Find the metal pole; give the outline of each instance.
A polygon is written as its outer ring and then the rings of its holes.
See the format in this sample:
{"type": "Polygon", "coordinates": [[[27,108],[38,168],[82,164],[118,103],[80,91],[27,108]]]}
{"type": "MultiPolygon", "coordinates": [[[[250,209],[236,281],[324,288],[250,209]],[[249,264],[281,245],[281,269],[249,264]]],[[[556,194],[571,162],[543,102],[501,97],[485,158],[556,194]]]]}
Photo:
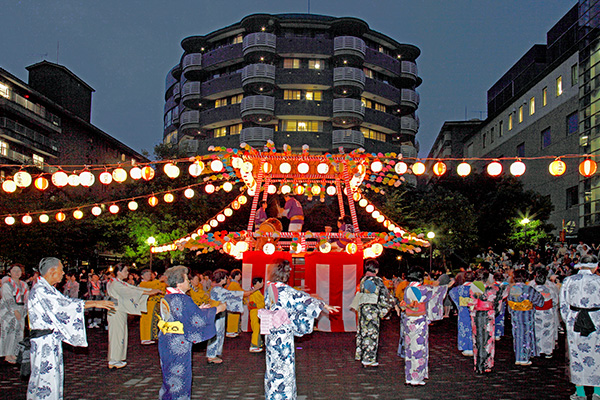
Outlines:
{"type": "Polygon", "coordinates": [[[431,243],[430,248],[430,268],[429,272],[431,276],[432,270],[432,255],[433,243],[431,243]]]}

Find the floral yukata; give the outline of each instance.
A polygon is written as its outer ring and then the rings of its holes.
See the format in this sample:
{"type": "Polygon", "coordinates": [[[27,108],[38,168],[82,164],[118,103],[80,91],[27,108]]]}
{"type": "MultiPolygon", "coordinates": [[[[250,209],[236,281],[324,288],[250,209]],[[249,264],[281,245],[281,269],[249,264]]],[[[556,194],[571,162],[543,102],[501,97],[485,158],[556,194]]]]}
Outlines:
{"type": "Polygon", "coordinates": [[[24,326],[26,318],[25,304],[28,294],[28,287],[26,283],[20,280],[16,281],[10,278],[4,278],[1,291],[0,304],[0,357],[9,356],[16,356],[18,351],[18,343],[23,340],[24,332],[24,326]],[[19,313],[22,318],[16,319],[15,311],[19,313]]]}
{"type": "Polygon", "coordinates": [[[542,295],[545,301],[542,307],[536,307],[534,322],[536,337],[536,342],[538,349],[541,354],[552,355],[558,338],[558,328],[559,324],[558,315],[559,292],[555,284],[547,281],[544,285],[538,285],[532,282],[532,287],[542,295]]]}
{"type": "Polygon", "coordinates": [[[169,288],[161,304],[161,310],[162,318],[168,325],[175,322],[180,322],[183,330],[171,329],[165,329],[159,332],[159,338],[158,345],[163,381],[159,394],[159,400],[187,400],[191,399],[192,381],[192,345],[209,339],[216,335],[215,323],[216,308],[199,308],[190,297],[175,289],[169,288]]]}
{"type": "MultiPolygon", "coordinates": [[[[243,291],[231,291],[219,286],[214,286],[210,293],[210,298],[215,301],[226,303],[227,307],[227,311],[242,313],[243,311],[243,291]]],[[[209,358],[214,358],[222,355],[224,342],[226,323],[226,312],[218,313],[215,321],[216,335],[208,341],[206,356],[209,358]]]]}
{"type": "Polygon", "coordinates": [[[32,335],[30,359],[31,363],[31,373],[27,393],[27,399],[59,400],[63,398],[64,369],[63,364],[62,342],[75,346],[87,346],[84,315],[84,300],[67,298],[41,277],[31,291],[28,303],[28,310],[32,335]],[[35,330],[48,330],[52,332],[40,337],[33,338],[35,330]]]}
{"type": "Polygon", "coordinates": [[[267,282],[267,286],[272,285],[272,290],[266,290],[265,305],[266,310],[276,311],[283,310],[287,313],[289,321],[276,327],[271,328],[269,332],[265,337],[266,349],[266,368],[264,385],[265,389],[265,400],[277,400],[281,399],[292,400],[297,399],[297,392],[295,370],[295,353],[294,336],[301,336],[312,332],[314,325],[314,320],[318,317],[325,305],[323,301],[314,298],[305,292],[299,291],[285,284],[279,282],[275,283],[267,282]]]}
{"type": "Polygon", "coordinates": [[[582,269],[577,274],[566,278],[560,291],[560,311],[567,328],[567,335],[570,364],[570,370],[571,382],[579,386],[600,386],[600,277],[593,274],[588,269],[582,269]],[[579,326],[578,319],[593,323],[593,332],[579,326]],[[585,318],[586,313],[589,319],[585,318]]]}
{"type": "Polygon", "coordinates": [[[429,325],[431,321],[443,319],[443,300],[448,287],[444,285],[438,286],[423,285],[417,282],[411,282],[404,292],[404,301],[407,306],[402,316],[402,327],[401,332],[404,338],[405,378],[407,384],[425,384],[424,380],[429,378],[428,369],[429,343],[429,325]]]}
{"type": "MultiPolygon", "coordinates": [[[[385,286],[382,279],[376,276],[366,276],[361,279],[359,286],[359,293],[368,295],[373,300],[362,300],[358,308],[358,324],[356,338],[356,343],[355,360],[360,361],[364,364],[376,364],[380,325],[380,321],[390,310],[394,305],[395,301],[393,297],[385,286]]],[[[366,295],[363,299],[367,299],[366,295]]]]}
{"type": "Polygon", "coordinates": [[[539,350],[536,344],[534,321],[535,307],[541,307],[544,303],[544,297],[533,288],[523,283],[518,283],[511,287],[508,296],[508,307],[510,311],[512,323],[512,329],[514,344],[515,358],[517,363],[528,363],[531,357],[539,356],[539,350]]]}
{"type": "Polygon", "coordinates": [[[471,305],[471,316],[472,326],[474,361],[474,369],[476,373],[491,372],[494,365],[495,345],[495,315],[502,301],[502,297],[505,286],[486,285],[483,291],[477,290],[477,286],[473,284],[470,289],[471,305]]]}
{"type": "Polygon", "coordinates": [[[470,301],[470,289],[471,281],[464,284],[450,289],[449,296],[456,305],[458,310],[458,351],[473,351],[472,331],[472,326],[469,307],[470,301]]]}
{"type": "MultiPolygon", "coordinates": [[[[506,303],[505,298],[504,298],[498,303],[497,313],[495,317],[495,339],[498,340],[505,334],[505,325],[506,303]]],[[[495,286],[499,289],[503,288],[504,297],[509,293],[506,289],[508,282],[495,282],[495,286]]]]}

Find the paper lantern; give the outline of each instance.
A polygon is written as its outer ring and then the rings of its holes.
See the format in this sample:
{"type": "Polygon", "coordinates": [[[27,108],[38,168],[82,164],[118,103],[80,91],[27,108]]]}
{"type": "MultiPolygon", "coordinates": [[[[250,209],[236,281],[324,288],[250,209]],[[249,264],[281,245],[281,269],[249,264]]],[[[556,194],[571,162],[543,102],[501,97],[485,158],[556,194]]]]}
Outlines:
{"type": "Polygon", "coordinates": [[[231,252],[233,248],[235,245],[231,242],[225,242],[223,245],[223,251],[227,254],[231,254],[231,252]]]}
{"type": "Polygon", "coordinates": [[[159,202],[157,197],[156,196],[152,196],[148,199],[148,203],[151,207],[155,207],[158,203],[159,202]]]}
{"type": "Polygon", "coordinates": [[[100,206],[95,206],[91,209],[91,213],[95,216],[99,216],[102,212],[102,210],[100,206]]]}
{"type": "Polygon", "coordinates": [[[275,251],[275,245],[272,243],[266,243],[263,247],[263,252],[268,255],[272,255],[275,251]]]}
{"type": "Polygon", "coordinates": [[[18,171],[13,177],[13,179],[17,187],[24,188],[25,188],[30,186],[32,182],[32,178],[30,174],[28,172],[24,171],[18,171]]]}
{"type": "Polygon", "coordinates": [[[119,212],[119,206],[115,204],[112,204],[109,208],[109,212],[113,214],[115,214],[119,212]]]}
{"type": "Polygon", "coordinates": [[[137,202],[132,200],[128,204],[128,209],[132,211],[134,211],[138,209],[138,204],[137,202]]]}
{"type": "Polygon", "coordinates": [[[376,222],[383,223],[385,221],[385,217],[383,215],[379,215],[376,220],[378,221],[376,222]]]}
{"type": "Polygon", "coordinates": [[[238,201],[233,201],[231,204],[231,205],[234,210],[238,210],[240,207],[240,205],[238,201]]]}
{"type": "Polygon", "coordinates": [[[210,167],[213,172],[219,172],[223,170],[223,163],[219,160],[214,160],[210,163],[210,167]]]}
{"type": "Polygon", "coordinates": [[[348,254],[355,254],[358,250],[358,246],[354,243],[350,243],[346,245],[345,249],[348,254]]]}
{"type": "Polygon", "coordinates": [[[233,214],[233,212],[231,208],[225,208],[223,212],[226,217],[231,217],[233,214]]]}
{"type": "Polygon", "coordinates": [[[326,193],[331,196],[334,196],[337,192],[337,190],[335,186],[328,186],[326,190],[326,193]]]}
{"type": "Polygon", "coordinates": [[[254,196],[256,193],[256,185],[252,187],[249,187],[246,193],[250,196],[254,196]]]}
{"type": "Polygon", "coordinates": [[[53,174],[52,175],[52,182],[55,186],[59,187],[63,187],[67,185],[68,183],[68,178],[67,174],[63,171],[58,171],[53,174]]]}
{"type": "Polygon", "coordinates": [[[75,210],[73,213],[73,217],[78,220],[82,219],[83,215],[83,212],[80,210],[75,210]]]}
{"type": "Polygon", "coordinates": [[[358,204],[359,204],[359,206],[364,208],[365,207],[368,205],[368,201],[364,198],[360,200],[358,204]]]}
{"type": "Polygon", "coordinates": [[[375,209],[373,205],[371,204],[370,204],[366,206],[365,211],[369,213],[373,213],[375,209]]]}
{"type": "Polygon", "coordinates": [[[171,163],[166,163],[163,168],[163,169],[165,173],[169,178],[173,179],[177,178],[180,174],[180,169],[175,164],[171,163]]]}
{"type": "Polygon", "coordinates": [[[66,215],[63,211],[56,213],[55,218],[58,222],[62,222],[66,219],[66,215]]]}
{"type": "Polygon", "coordinates": [[[214,219],[212,219],[209,221],[209,225],[214,228],[218,226],[218,222],[214,219]]]}
{"type": "Polygon", "coordinates": [[[15,192],[17,187],[14,181],[10,180],[5,180],[2,185],[2,189],[6,192],[9,193],[13,193],[15,192]]]}
{"type": "Polygon", "coordinates": [[[408,168],[408,165],[402,161],[398,161],[400,162],[397,162],[394,168],[395,172],[399,175],[402,175],[407,172],[408,168]]]}
{"type": "Polygon", "coordinates": [[[493,177],[499,176],[502,172],[502,166],[499,162],[495,161],[491,163],[486,167],[487,174],[493,177]]]}
{"type": "Polygon", "coordinates": [[[595,174],[595,173],[597,169],[597,163],[591,159],[587,159],[580,163],[579,167],[579,171],[581,175],[587,178],[588,178],[595,174]]]}
{"type": "Polygon", "coordinates": [[[128,175],[126,171],[122,168],[121,169],[120,167],[114,170],[113,170],[112,174],[113,180],[119,183],[124,183],[122,182],[126,181],[128,175]]]}
{"type": "Polygon", "coordinates": [[[80,179],[78,174],[72,174],[68,176],[68,185],[74,187],[76,187],[80,185],[80,179]]]}
{"type": "Polygon", "coordinates": [[[426,165],[421,162],[417,162],[413,164],[412,167],[413,174],[418,176],[424,174],[426,170],[426,165]]]}
{"type": "Polygon", "coordinates": [[[49,220],[49,216],[46,214],[41,214],[39,217],[39,221],[42,223],[47,223],[49,220]]]}
{"type": "Polygon", "coordinates": [[[286,174],[290,173],[291,171],[291,166],[289,163],[285,162],[283,163],[281,163],[279,169],[281,173],[286,174]]]}
{"type": "Polygon", "coordinates": [[[107,185],[111,183],[112,183],[113,178],[111,173],[110,173],[106,171],[99,175],[99,179],[101,183],[107,185]]]}
{"type": "Polygon", "coordinates": [[[312,195],[317,196],[321,193],[321,187],[318,185],[313,185],[311,189],[311,191],[312,195]]]}
{"type": "Polygon", "coordinates": [[[218,214],[216,218],[218,222],[222,222],[221,223],[225,221],[225,215],[220,213],[221,214],[218,214]]]}
{"type": "Polygon", "coordinates": [[[270,194],[275,194],[277,190],[276,186],[272,184],[271,184],[269,185],[268,185],[267,189],[267,193],[270,194]]]}
{"type": "Polygon", "coordinates": [[[317,172],[320,174],[327,174],[329,171],[329,165],[324,163],[319,163],[317,167],[317,172]]]}
{"type": "Polygon", "coordinates": [[[167,203],[172,203],[174,200],[174,195],[171,193],[166,193],[164,196],[164,201],[167,203]]]}
{"type": "Polygon", "coordinates": [[[519,160],[518,160],[511,164],[510,169],[510,173],[514,176],[518,177],[523,175],[526,171],[526,167],[524,163],[519,160]]]}
{"type": "Polygon", "coordinates": [[[272,164],[265,162],[262,167],[264,173],[268,174],[272,172],[273,168],[272,164]]]}
{"type": "Polygon", "coordinates": [[[34,186],[39,190],[43,191],[47,189],[49,186],[49,181],[45,177],[39,176],[41,177],[36,178],[34,182],[34,186]]]}
{"type": "Polygon", "coordinates": [[[153,168],[149,166],[146,166],[141,169],[142,174],[142,178],[147,181],[151,180],[155,176],[155,172],[153,168]]]}
{"type": "Polygon", "coordinates": [[[15,221],[15,218],[11,216],[7,216],[4,220],[4,222],[8,225],[14,225],[15,221]]]}
{"type": "Polygon", "coordinates": [[[205,187],[205,192],[209,194],[210,194],[214,193],[215,189],[215,186],[211,184],[207,184],[205,187]]]}
{"type": "Polygon", "coordinates": [[[242,195],[241,194],[238,198],[239,203],[242,205],[246,204],[248,200],[246,196],[242,195]]]}
{"type": "Polygon", "coordinates": [[[226,192],[230,192],[233,188],[233,184],[230,182],[225,182],[223,185],[223,190],[226,192]]]}
{"type": "Polygon", "coordinates": [[[304,174],[308,173],[310,169],[309,165],[307,163],[303,162],[299,164],[298,163],[297,169],[299,173],[304,174]]]}
{"type": "Polygon", "coordinates": [[[319,245],[319,251],[326,254],[330,252],[331,250],[331,245],[329,242],[325,241],[319,245]]]}
{"type": "Polygon", "coordinates": [[[462,177],[468,176],[471,172],[471,167],[469,163],[463,162],[464,163],[460,163],[457,167],[457,174],[462,177]]]}
{"type": "Polygon", "coordinates": [[[197,160],[189,166],[188,170],[189,174],[193,177],[197,177],[202,174],[203,170],[204,172],[205,167],[204,163],[201,161],[197,160]]]}
{"type": "Polygon", "coordinates": [[[184,196],[189,199],[193,198],[195,194],[194,190],[190,188],[189,188],[184,191],[184,196]]]}
{"type": "Polygon", "coordinates": [[[133,167],[130,171],[129,173],[131,178],[135,180],[138,180],[142,178],[142,170],[138,167],[133,167]]]}
{"type": "Polygon", "coordinates": [[[383,165],[381,161],[377,160],[376,160],[372,162],[370,167],[372,171],[376,173],[380,172],[383,168],[383,165]]]}
{"type": "Polygon", "coordinates": [[[80,184],[85,187],[89,187],[92,186],[95,181],[95,176],[89,171],[84,171],[79,174],[79,176],[80,184]]]}
{"type": "Polygon", "coordinates": [[[366,258],[374,258],[376,257],[374,253],[370,247],[365,249],[364,249],[363,253],[363,257],[366,258]]]}
{"type": "Polygon", "coordinates": [[[303,185],[299,185],[295,188],[295,192],[297,195],[301,195],[305,193],[305,189],[303,185]]]}
{"type": "Polygon", "coordinates": [[[379,211],[375,210],[371,213],[372,218],[376,219],[381,215],[379,211]]]}
{"type": "Polygon", "coordinates": [[[209,232],[212,229],[210,225],[206,224],[204,224],[202,228],[205,232],[209,232]]]}
{"type": "Polygon", "coordinates": [[[290,193],[291,191],[291,187],[289,185],[285,185],[281,187],[281,193],[285,195],[286,194],[290,193]]]}
{"type": "Polygon", "coordinates": [[[445,174],[447,170],[445,163],[439,161],[435,163],[432,168],[433,172],[436,176],[441,176],[445,174]]]}
{"type": "Polygon", "coordinates": [[[22,220],[23,224],[28,224],[32,223],[33,219],[32,218],[29,214],[22,216],[22,220]]]}
{"type": "Polygon", "coordinates": [[[563,175],[566,171],[566,165],[562,160],[558,159],[557,159],[550,163],[549,167],[549,171],[551,175],[555,176],[559,176],[563,175]]]}
{"type": "Polygon", "coordinates": [[[239,157],[233,157],[231,163],[233,168],[238,169],[240,169],[243,164],[243,160],[239,157]]]}

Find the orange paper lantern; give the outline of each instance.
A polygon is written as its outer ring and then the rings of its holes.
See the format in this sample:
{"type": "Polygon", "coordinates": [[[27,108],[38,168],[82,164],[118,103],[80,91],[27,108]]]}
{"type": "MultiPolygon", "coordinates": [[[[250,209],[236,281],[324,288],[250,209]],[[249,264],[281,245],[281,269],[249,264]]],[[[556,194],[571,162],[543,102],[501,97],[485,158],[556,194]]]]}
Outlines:
{"type": "Polygon", "coordinates": [[[588,178],[595,174],[595,173],[597,169],[597,163],[591,159],[587,159],[580,163],[579,167],[579,171],[581,175],[587,178],[588,178]]]}
{"type": "Polygon", "coordinates": [[[447,168],[445,164],[443,162],[439,161],[433,165],[433,172],[436,176],[440,176],[444,174],[447,170],[447,168]]]}

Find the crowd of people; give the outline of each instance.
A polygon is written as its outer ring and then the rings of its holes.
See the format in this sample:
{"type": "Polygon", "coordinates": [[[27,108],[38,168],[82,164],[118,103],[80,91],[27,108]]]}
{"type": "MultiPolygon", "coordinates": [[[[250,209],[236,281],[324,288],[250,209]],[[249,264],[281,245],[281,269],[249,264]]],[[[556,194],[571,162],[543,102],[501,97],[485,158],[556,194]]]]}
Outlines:
{"type": "MultiPolygon", "coordinates": [[[[256,353],[266,350],[265,399],[296,398],[294,337],[310,334],[321,312],[338,313],[339,308],[288,285],[291,269],[287,260],[271,265],[265,278],[255,277],[250,288],[241,288],[241,270],[226,271],[221,269],[199,273],[182,266],[171,267],[162,274],[146,269],[136,271],[121,263],[103,272],[70,271],[65,275],[61,261],[55,258],[43,258],[35,274],[24,280],[22,266],[14,264],[2,281],[0,312],[0,354],[8,363],[15,363],[25,333],[31,340],[31,372],[27,398],[62,398],[63,374],[61,341],[76,346],[87,346],[86,329],[108,329],[108,369],[119,369],[127,366],[128,313],[140,316],[140,345],[158,344],[163,378],[159,399],[190,398],[192,386],[191,345],[207,341],[206,359],[209,364],[223,364],[224,339],[238,336],[241,329],[241,314],[247,306],[252,333],[248,351],[256,353]]],[[[585,400],[584,386],[594,386],[594,399],[600,399],[600,331],[600,279],[598,275],[597,246],[580,245],[535,249],[515,255],[509,251],[497,255],[491,248],[480,256],[481,262],[456,273],[438,271],[430,274],[415,266],[402,277],[386,279],[379,276],[379,266],[376,260],[365,260],[364,273],[351,306],[358,313],[355,358],[365,368],[377,368],[380,323],[393,309],[400,317],[400,338],[397,355],[404,358],[404,377],[406,385],[421,386],[429,379],[429,324],[457,314],[457,348],[464,356],[473,358],[475,374],[493,372],[495,343],[505,335],[505,317],[510,316],[514,346],[515,364],[526,367],[538,356],[552,358],[561,328],[567,333],[571,380],[577,387],[572,399],[585,400]]]]}

